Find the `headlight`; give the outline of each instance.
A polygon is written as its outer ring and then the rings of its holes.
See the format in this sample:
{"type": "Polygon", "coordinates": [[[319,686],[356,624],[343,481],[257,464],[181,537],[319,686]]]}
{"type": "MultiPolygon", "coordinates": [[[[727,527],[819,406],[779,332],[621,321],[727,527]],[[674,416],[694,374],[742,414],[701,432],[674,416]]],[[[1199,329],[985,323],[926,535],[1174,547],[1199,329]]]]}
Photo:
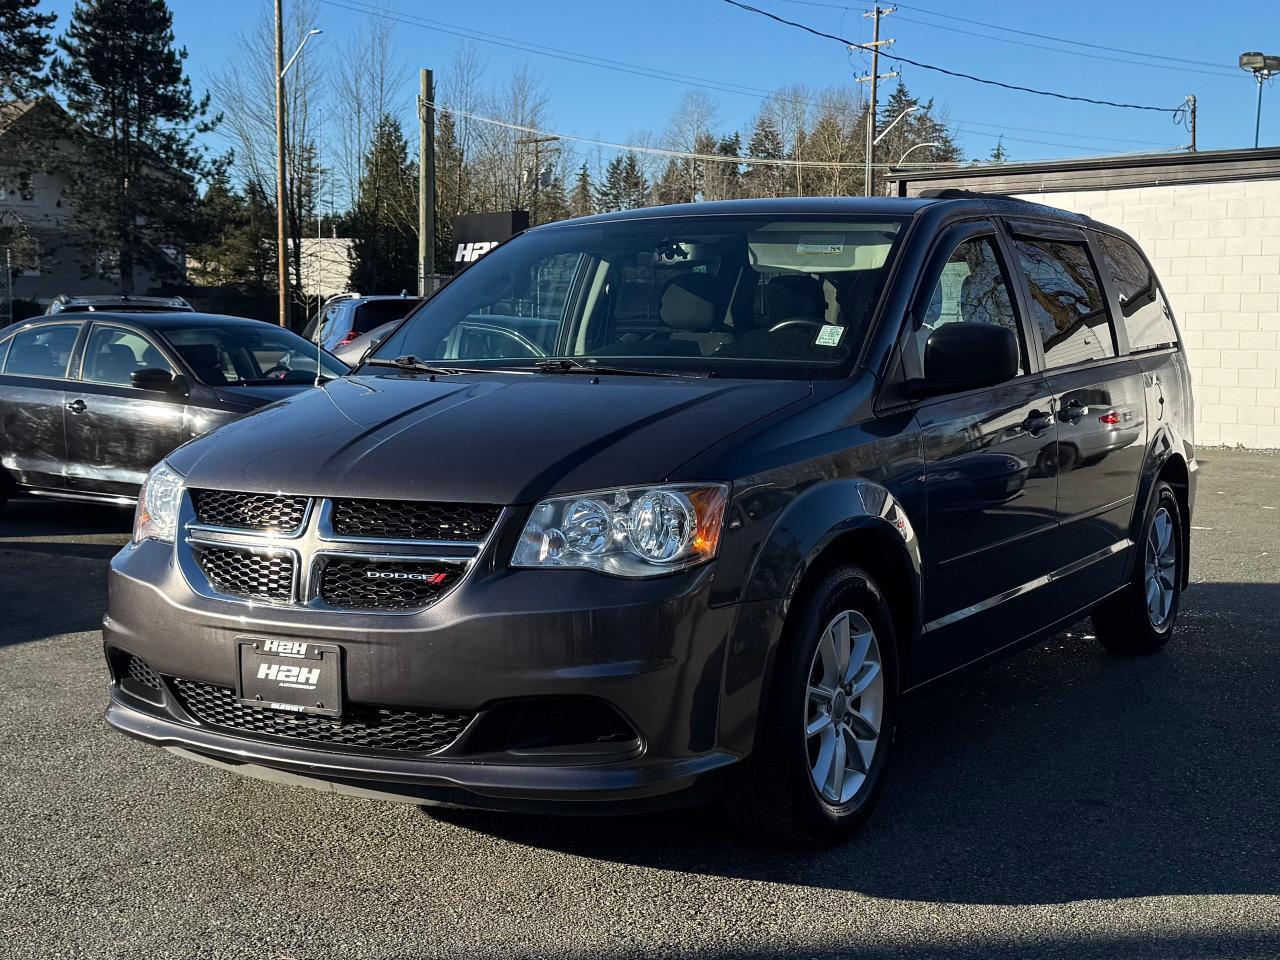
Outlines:
{"type": "Polygon", "coordinates": [[[184,480],[182,476],[169,467],[165,461],[161,461],[150,472],[140,491],[134,522],[133,543],[149,539],[172,543],[175,538],[184,480]]]}
{"type": "Polygon", "coordinates": [[[544,500],[534,508],[521,536],[511,563],[516,567],[557,567],[588,568],[619,577],[637,578],[665,574],[711,559],[717,552],[728,495],[727,485],[676,484],[644,488],[623,488],[544,500]]]}

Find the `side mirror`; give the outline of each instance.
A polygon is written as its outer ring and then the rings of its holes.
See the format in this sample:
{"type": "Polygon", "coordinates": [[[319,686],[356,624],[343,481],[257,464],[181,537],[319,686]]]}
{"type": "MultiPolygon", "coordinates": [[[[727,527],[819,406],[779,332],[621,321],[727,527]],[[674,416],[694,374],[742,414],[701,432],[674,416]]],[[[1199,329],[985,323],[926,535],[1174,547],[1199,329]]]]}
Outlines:
{"type": "Polygon", "coordinates": [[[176,385],[175,377],[168,371],[157,368],[145,368],[133,372],[130,376],[130,381],[133,386],[141,389],[159,391],[169,391],[176,385]]]}
{"type": "Polygon", "coordinates": [[[1016,335],[1005,326],[975,322],[953,322],[944,324],[933,331],[927,340],[924,353],[924,379],[915,385],[917,394],[933,395],[1000,384],[1017,376],[1019,369],[1019,349],[1016,335]]]}

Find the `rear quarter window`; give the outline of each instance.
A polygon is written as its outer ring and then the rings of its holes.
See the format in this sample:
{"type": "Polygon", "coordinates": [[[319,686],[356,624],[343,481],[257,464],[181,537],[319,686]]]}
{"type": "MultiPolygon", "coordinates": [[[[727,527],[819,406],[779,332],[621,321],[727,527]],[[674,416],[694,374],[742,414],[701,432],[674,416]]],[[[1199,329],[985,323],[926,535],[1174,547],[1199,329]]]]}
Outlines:
{"type": "Polygon", "coordinates": [[[1015,241],[1019,263],[1028,283],[1031,316],[1040,334],[1047,368],[1061,367],[1084,361],[1109,358],[1116,355],[1116,348],[1100,280],[1084,243],[1020,238],[1015,241]]]}
{"type": "Polygon", "coordinates": [[[1178,339],[1170,308],[1157,282],[1155,275],[1138,249],[1126,240],[1106,234],[1096,234],[1102,253],[1103,267],[1112,280],[1120,306],[1121,321],[1126,331],[1131,353],[1177,345],[1178,339]]]}

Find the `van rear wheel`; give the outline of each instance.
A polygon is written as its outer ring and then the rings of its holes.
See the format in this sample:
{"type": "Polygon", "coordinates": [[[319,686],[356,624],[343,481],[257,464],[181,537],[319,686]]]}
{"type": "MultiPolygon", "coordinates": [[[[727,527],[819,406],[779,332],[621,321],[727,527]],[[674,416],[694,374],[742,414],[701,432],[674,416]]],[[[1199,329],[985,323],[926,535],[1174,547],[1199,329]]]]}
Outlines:
{"type": "Polygon", "coordinates": [[[1157,485],[1137,546],[1139,552],[1131,579],[1122,591],[1110,598],[1094,612],[1092,619],[1098,640],[1110,651],[1123,654],[1149,654],[1160,650],[1172,636],[1180,604],[1184,556],[1183,529],[1179,504],[1173,489],[1164,481],[1157,485]]]}
{"type": "Polygon", "coordinates": [[[755,751],[738,769],[725,797],[728,815],[747,838],[790,847],[822,847],[849,837],[869,815],[883,785],[893,737],[897,700],[896,640],[888,607],[877,585],[863,569],[849,565],[833,569],[798,597],[784,629],[755,751]]]}

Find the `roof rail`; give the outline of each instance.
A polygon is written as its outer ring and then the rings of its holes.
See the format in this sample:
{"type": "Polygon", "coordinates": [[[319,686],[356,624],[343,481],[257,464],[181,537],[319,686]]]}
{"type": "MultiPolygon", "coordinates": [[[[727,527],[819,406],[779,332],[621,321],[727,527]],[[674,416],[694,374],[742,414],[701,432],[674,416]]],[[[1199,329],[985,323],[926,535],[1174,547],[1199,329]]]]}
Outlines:
{"type": "Polygon", "coordinates": [[[1019,198],[1006,194],[971,190],[956,188],[931,188],[922,191],[917,195],[921,198],[934,199],[962,199],[966,198],[983,199],[1006,199],[1015,200],[1019,198]]]}

